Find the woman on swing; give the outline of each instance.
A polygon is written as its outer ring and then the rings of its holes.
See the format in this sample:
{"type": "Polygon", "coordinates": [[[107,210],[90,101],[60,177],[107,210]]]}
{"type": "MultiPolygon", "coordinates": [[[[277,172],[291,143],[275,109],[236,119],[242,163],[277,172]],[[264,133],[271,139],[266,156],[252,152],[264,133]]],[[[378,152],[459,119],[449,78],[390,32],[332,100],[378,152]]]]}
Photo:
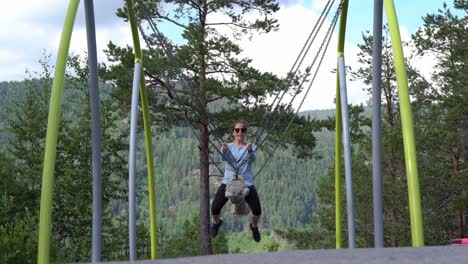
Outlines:
{"type": "Polygon", "coordinates": [[[260,242],[261,238],[258,227],[258,223],[261,215],[261,204],[256,190],[253,184],[252,165],[255,160],[257,147],[250,143],[245,143],[245,137],[247,130],[247,124],[243,121],[237,121],[234,125],[233,132],[234,142],[230,143],[224,143],[222,147],[223,156],[228,162],[225,163],[225,169],[223,182],[218,189],[213,200],[211,210],[213,217],[213,223],[210,230],[210,236],[213,238],[217,236],[219,229],[223,222],[221,218],[221,210],[228,200],[225,195],[226,186],[230,184],[237,175],[242,176],[249,191],[249,192],[245,199],[252,212],[250,227],[253,238],[256,242],[260,242]],[[234,165],[238,168],[235,168],[231,165],[234,165]]]}

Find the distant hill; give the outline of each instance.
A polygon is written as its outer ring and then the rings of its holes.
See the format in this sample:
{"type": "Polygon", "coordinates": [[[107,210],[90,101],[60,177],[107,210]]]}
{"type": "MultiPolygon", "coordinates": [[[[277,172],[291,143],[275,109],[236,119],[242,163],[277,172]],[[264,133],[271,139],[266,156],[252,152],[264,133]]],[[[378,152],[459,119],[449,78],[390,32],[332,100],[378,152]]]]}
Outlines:
{"type": "Polygon", "coordinates": [[[334,117],[335,113],[335,109],[326,109],[322,110],[313,110],[303,111],[298,114],[301,115],[309,116],[312,118],[314,118],[320,120],[326,119],[330,117],[334,117]]]}

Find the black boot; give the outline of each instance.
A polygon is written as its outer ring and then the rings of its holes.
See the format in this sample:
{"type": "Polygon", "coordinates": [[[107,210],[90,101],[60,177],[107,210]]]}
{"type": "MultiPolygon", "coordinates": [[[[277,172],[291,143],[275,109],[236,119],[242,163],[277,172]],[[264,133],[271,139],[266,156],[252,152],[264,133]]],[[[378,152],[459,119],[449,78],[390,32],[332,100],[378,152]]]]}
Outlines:
{"type": "Polygon", "coordinates": [[[250,230],[251,228],[253,238],[257,243],[260,242],[261,238],[261,236],[259,231],[258,226],[254,228],[251,223],[250,226],[250,230]]]}
{"type": "Polygon", "coordinates": [[[213,238],[217,236],[219,229],[223,222],[223,221],[221,218],[220,221],[218,224],[214,223],[212,225],[210,229],[210,237],[213,238]]]}

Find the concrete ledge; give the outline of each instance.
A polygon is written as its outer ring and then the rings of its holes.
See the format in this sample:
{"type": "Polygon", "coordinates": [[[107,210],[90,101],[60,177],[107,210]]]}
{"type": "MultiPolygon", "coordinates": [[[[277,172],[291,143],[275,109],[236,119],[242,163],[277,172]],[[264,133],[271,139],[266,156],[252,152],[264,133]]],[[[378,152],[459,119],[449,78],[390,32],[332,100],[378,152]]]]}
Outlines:
{"type": "MultiPolygon", "coordinates": [[[[443,264],[444,263],[457,264],[468,263],[468,246],[457,245],[446,246],[415,248],[394,248],[372,249],[352,249],[330,250],[320,250],[286,251],[257,254],[241,254],[219,255],[204,256],[173,259],[165,259],[154,261],[138,261],[137,263],[147,264],[151,263],[162,264],[242,264],[248,263],[261,264],[285,264],[308,263],[340,264],[345,263],[359,264],[368,263],[395,263],[402,264],[425,263],[443,264]]],[[[131,263],[129,262],[108,262],[111,263],[131,263]]]]}

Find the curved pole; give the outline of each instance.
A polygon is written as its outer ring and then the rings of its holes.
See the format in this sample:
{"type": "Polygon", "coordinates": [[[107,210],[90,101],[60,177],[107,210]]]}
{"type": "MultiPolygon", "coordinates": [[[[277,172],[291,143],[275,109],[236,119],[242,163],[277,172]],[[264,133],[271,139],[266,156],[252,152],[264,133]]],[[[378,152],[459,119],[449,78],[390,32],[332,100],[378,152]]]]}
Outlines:
{"type": "MultiPolygon", "coordinates": [[[[336,240],[336,248],[342,248],[341,237],[341,175],[342,135],[342,119],[341,98],[339,76],[339,70],[337,70],[336,85],[336,102],[335,125],[335,210],[336,240]]],[[[344,52],[344,45],[345,37],[348,6],[349,0],[344,0],[342,4],[342,8],[340,16],[339,30],[338,43],[338,57],[343,56],[344,52]]],[[[348,224],[350,218],[348,214],[348,224]]],[[[350,234],[350,231],[348,227],[348,234],[350,234]]],[[[354,235],[354,230],[352,230],[352,231],[354,235]]]]}
{"type": "Polygon", "coordinates": [[[373,190],[373,205],[374,227],[374,242],[375,248],[384,248],[383,212],[383,201],[382,196],[383,192],[382,175],[382,135],[381,98],[381,69],[382,61],[381,57],[382,53],[382,27],[383,5],[383,0],[374,0],[374,14],[373,37],[373,53],[372,76],[372,106],[373,110],[372,123],[372,154],[373,190]]]}
{"type": "Polygon", "coordinates": [[[92,164],[93,186],[93,197],[92,208],[93,212],[92,221],[92,263],[101,262],[101,248],[102,240],[101,236],[102,216],[102,188],[101,165],[101,137],[99,95],[98,67],[97,60],[96,36],[95,27],[95,18],[94,13],[93,0],[84,0],[87,34],[88,56],[89,77],[90,89],[90,100],[92,127],[92,164]]]}
{"type": "MultiPolygon", "coordinates": [[[[148,98],[145,83],[144,74],[142,71],[140,79],[140,90],[141,106],[143,114],[145,144],[148,176],[148,187],[150,211],[150,227],[151,249],[151,259],[156,259],[157,257],[156,214],[156,201],[155,190],[154,167],[152,145],[151,125],[150,118],[148,98]]],[[[132,11],[133,6],[133,0],[127,0],[128,15],[131,27],[135,53],[135,63],[141,62],[142,58],[142,54],[139,40],[139,36],[134,14],[132,11]]]]}
{"type": "Polygon", "coordinates": [[[348,102],[347,97],[346,76],[346,72],[344,56],[343,55],[338,57],[338,70],[340,82],[341,105],[342,113],[343,140],[344,150],[345,172],[346,193],[347,201],[348,238],[349,244],[349,248],[355,248],[355,232],[354,209],[354,204],[352,184],[352,170],[351,149],[350,128],[349,121],[348,102]]]}
{"type": "Polygon", "coordinates": [[[54,75],[54,79],[51,92],[45,148],[41,193],[39,230],[38,251],[38,264],[48,264],[50,257],[51,225],[52,211],[52,202],[54,178],[57,142],[61,108],[62,97],[67,59],[75,18],[79,3],[79,0],[70,0],[61,37],[54,75]]]}
{"type": "Polygon", "coordinates": [[[417,164],[413,123],[409,95],[408,82],[400,34],[398,22],[393,0],[385,0],[384,2],[388,21],[393,52],[398,89],[399,100],[401,120],[402,124],[404,149],[407,178],[411,227],[412,247],[420,247],[424,246],[424,241],[422,215],[417,164]]]}
{"type": "Polygon", "coordinates": [[[338,249],[342,248],[341,229],[342,231],[341,216],[341,167],[342,145],[342,133],[341,106],[340,91],[339,78],[337,73],[336,83],[336,102],[335,125],[335,228],[336,244],[336,248],[338,249]]]}
{"type": "Polygon", "coordinates": [[[130,126],[129,158],[129,239],[130,257],[130,261],[137,261],[136,248],[136,161],[137,139],[138,106],[139,88],[139,83],[141,72],[141,64],[136,62],[134,70],[134,74],[131,105],[130,126]]]}

